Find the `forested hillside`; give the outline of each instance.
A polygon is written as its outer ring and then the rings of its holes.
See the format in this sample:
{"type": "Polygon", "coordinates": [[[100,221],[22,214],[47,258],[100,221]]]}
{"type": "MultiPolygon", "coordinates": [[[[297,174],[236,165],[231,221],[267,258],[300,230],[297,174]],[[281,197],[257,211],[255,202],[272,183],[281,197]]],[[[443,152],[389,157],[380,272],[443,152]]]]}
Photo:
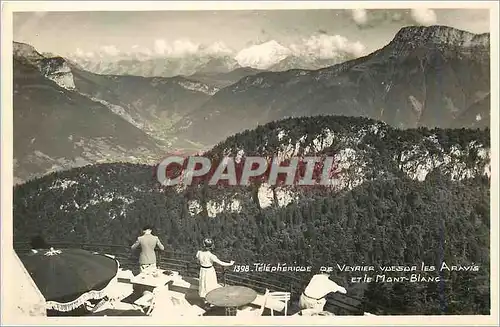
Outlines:
{"type": "MultiPolygon", "coordinates": [[[[287,201],[264,206],[255,184],[248,187],[188,187],[184,189],[159,187],[153,166],[120,163],[95,165],[52,174],[16,187],[14,191],[14,241],[27,241],[31,236],[41,233],[50,241],[64,241],[131,245],[138,235],[143,224],[150,222],[171,250],[195,253],[204,237],[214,237],[217,253],[221,258],[234,259],[238,264],[277,263],[308,265],[419,265],[423,263],[440,267],[443,260],[449,265],[478,265],[477,271],[442,271],[444,282],[369,283],[365,292],[366,310],[378,314],[489,314],[489,263],[490,189],[487,169],[489,164],[489,130],[419,130],[400,131],[367,119],[339,117],[313,117],[272,123],[232,137],[212,150],[211,155],[238,153],[268,155],[298,151],[304,154],[313,151],[335,155],[350,148],[356,156],[342,156],[340,163],[350,162],[350,166],[339,165],[349,174],[343,176],[345,183],[338,189],[302,189],[295,187],[286,190],[291,198],[287,201]],[[325,128],[329,128],[328,136],[318,141],[317,135],[324,135],[325,128]],[[286,152],[290,144],[295,151],[286,152]],[[308,146],[318,144],[314,151],[308,146]]],[[[354,288],[350,277],[363,275],[334,269],[333,278],[348,289],[354,288]]],[[[437,276],[440,272],[425,272],[424,276],[437,276]]]]}

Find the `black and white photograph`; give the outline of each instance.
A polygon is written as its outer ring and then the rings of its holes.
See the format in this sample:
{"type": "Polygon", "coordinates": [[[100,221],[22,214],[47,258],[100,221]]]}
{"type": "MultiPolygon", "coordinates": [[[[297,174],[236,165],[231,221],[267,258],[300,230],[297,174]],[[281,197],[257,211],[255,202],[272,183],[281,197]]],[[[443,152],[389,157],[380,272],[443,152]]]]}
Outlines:
{"type": "Polygon", "coordinates": [[[25,3],[21,10],[8,1],[2,5],[2,258],[9,257],[8,269],[2,260],[2,314],[19,319],[80,319],[101,324],[97,317],[139,317],[140,324],[213,320],[247,324],[267,318],[281,325],[296,322],[334,325],[353,315],[361,323],[390,323],[389,318],[413,316],[415,324],[425,324],[427,319],[466,316],[477,322],[498,323],[497,285],[498,245],[498,205],[489,198],[498,193],[498,71],[498,10],[497,2],[446,3],[402,2],[375,7],[355,2],[324,2],[316,7],[306,2],[215,3],[187,2],[149,4],[114,2],[105,9],[75,1],[75,9],[49,1],[46,6],[25,3]],[[11,23],[10,35],[3,28],[11,23]]]}

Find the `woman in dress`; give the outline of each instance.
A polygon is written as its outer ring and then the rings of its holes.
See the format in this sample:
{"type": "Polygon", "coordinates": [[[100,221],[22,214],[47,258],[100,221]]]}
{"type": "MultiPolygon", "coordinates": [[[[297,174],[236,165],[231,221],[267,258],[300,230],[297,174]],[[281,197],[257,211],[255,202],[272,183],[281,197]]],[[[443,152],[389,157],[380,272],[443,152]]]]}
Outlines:
{"type": "Polygon", "coordinates": [[[196,257],[200,265],[199,284],[199,295],[201,298],[205,298],[206,294],[212,290],[219,287],[217,280],[216,272],[213,266],[214,263],[224,266],[232,266],[234,263],[234,261],[230,261],[229,263],[219,260],[211,251],[214,245],[212,239],[205,239],[203,242],[204,249],[197,252],[196,257]]]}

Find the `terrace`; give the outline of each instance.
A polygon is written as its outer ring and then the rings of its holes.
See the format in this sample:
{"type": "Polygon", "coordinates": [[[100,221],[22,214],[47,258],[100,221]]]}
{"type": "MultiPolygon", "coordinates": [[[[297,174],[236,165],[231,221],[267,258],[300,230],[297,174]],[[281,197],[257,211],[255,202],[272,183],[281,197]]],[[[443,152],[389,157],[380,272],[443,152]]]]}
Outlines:
{"type": "MultiPolygon", "coordinates": [[[[156,276],[139,274],[138,269],[137,258],[128,247],[119,245],[88,244],[72,243],[52,243],[53,248],[78,248],[110,255],[120,262],[120,268],[115,286],[109,296],[110,301],[104,301],[81,313],[85,315],[110,316],[135,316],[154,315],[153,304],[158,301],[160,285],[168,285],[168,292],[174,304],[173,311],[180,315],[200,315],[209,316],[226,314],[223,308],[215,307],[207,308],[198,296],[198,282],[199,266],[191,253],[174,252],[158,253],[157,265],[160,273],[156,276]]],[[[216,270],[220,286],[242,286],[247,287],[257,292],[257,296],[247,307],[255,307],[260,315],[289,316],[299,313],[298,300],[311,275],[285,272],[235,272],[218,266],[216,270]],[[270,290],[269,296],[265,296],[266,290],[270,290]]],[[[363,311],[360,299],[347,294],[334,293],[328,296],[325,310],[337,315],[369,315],[363,311]]],[[[15,243],[14,247],[17,253],[22,253],[29,250],[29,243],[15,243]]]]}

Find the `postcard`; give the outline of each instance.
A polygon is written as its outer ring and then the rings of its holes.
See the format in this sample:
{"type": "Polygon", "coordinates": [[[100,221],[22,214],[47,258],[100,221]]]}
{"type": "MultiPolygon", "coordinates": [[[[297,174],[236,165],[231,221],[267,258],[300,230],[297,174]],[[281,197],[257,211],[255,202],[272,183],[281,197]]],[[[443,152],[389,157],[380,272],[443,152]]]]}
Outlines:
{"type": "Polygon", "coordinates": [[[338,325],[456,324],[494,325],[498,320],[498,167],[498,3],[489,2],[204,2],[15,2],[6,2],[2,8],[2,321],[7,324],[144,325],[338,325]]]}

